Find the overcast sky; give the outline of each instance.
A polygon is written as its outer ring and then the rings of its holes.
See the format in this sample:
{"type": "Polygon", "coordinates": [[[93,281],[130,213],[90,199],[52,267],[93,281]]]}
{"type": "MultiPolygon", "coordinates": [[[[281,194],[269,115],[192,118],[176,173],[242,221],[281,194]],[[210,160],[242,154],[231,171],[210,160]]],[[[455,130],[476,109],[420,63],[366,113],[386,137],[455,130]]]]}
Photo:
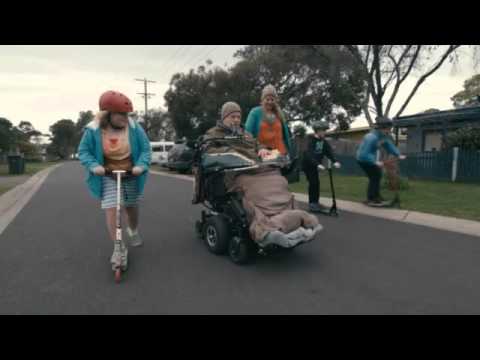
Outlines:
{"type": "MultiPolygon", "coordinates": [[[[104,90],[115,89],[130,96],[136,109],[143,110],[144,106],[143,98],[135,93],[143,91],[143,84],[133,80],[137,78],[147,78],[158,82],[149,86],[148,91],[157,94],[149,100],[149,108],[165,106],[163,96],[168,87],[168,83],[173,73],[198,67],[208,59],[221,66],[231,66],[234,62],[233,53],[244,45],[215,45],[103,46],[98,45],[92,46],[10,46],[0,45],[0,116],[9,119],[15,126],[22,120],[30,121],[39,131],[48,132],[49,126],[61,119],[77,120],[79,111],[98,109],[98,97],[104,90]]],[[[460,65],[453,74],[450,66],[445,66],[426,81],[403,114],[411,114],[431,108],[448,109],[452,107],[450,97],[462,88],[463,82],[474,74],[472,63],[466,51],[460,65]]],[[[356,127],[365,123],[360,119],[354,123],[356,127]]],[[[408,96],[405,90],[399,93],[400,98],[408,96]]],[[[413,80],[405,86],[412,86],[413,80]]]]}

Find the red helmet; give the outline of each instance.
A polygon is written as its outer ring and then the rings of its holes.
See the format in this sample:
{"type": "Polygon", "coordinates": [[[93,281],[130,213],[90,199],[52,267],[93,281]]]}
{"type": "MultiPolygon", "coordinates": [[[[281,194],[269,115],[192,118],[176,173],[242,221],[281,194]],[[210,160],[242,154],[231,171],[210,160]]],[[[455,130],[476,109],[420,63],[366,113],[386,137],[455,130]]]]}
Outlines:
{"type": "Polygon", "coordinates": [[[99,102],[99,106],[101,111],[117,112],[122,113],[126,113],[133,112],[133,106],[129,98],[119,92],[113,91],[107,91],[100,96],[99,102]]]}

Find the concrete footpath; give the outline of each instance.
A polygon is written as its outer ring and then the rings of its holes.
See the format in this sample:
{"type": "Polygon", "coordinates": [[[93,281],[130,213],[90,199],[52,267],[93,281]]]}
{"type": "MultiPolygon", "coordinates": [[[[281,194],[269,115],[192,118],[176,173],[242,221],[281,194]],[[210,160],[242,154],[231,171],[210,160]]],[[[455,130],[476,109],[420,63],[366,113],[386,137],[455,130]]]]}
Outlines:
{"type": "MultiPolygon", "coordinates": [[[[400,209],[380,209],[368,207],[360,203],[342,200],[337,200],[337,206],[339,210],[396,221],[425,226],[442,230],[460,233],[468,235],[480,237],[480,222],[436,215],[400,209]]],[[[183,180],[193,181],[192,176],[172,174],[166,172],[150,171],[151,174],[171,177],[183,180]]],[[[307,203],[309,198],[306,194],[294,193],[296,201],[307,203]]],[[[327,206],[331,205],[333,199],[322,197],[322,203],[327,206]]]]}
{"type": "Polygon", "coordinates": [[[9,224],[28,202],[38,190],[49,174],[49,173],[63,164],[57,164],[49,167],[38,172],[32,176],[26,181],[22,183],[0,196],[0,235],[9,224]]]}

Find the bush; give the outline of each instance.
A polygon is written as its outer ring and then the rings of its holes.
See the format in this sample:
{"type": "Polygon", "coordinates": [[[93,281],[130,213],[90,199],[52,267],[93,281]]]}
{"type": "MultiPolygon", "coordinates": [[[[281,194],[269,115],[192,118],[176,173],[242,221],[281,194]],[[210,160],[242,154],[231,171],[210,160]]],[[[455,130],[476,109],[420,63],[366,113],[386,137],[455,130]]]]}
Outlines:
{"type": "Polygon", "coordinates": [[[480,150],[480,128],[474,128],[470,126],[459,129],[447,135],[445,144],[447,149],[450,149],[454,147],[458,147],[462,149],[469,150],[480,150]]]}

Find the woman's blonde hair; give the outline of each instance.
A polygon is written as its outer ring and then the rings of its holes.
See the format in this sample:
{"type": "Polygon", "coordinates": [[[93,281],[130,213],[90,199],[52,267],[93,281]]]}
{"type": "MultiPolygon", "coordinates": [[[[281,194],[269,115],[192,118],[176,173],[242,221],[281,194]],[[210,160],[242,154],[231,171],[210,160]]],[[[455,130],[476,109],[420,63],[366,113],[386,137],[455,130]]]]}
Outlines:
{"type": "MultiPolygon", "coordinates": [[[[275,101],[273,105],[273,111],[278,118],[283,122],[285,122],[284,114],[283,113],[278,103],[278,97],[275,97],[275,101]]],[[[261,102],[261,106],[265,109],[264,100],[266,98],[263,98],[261,102]]]]}
{"type": "Polygon", "coordinates": [[[108,125],[109,124],[110,112],[108,111],[99,111],[95,116],[95,122],[96,120],[99,124],[100,128],[105,129],[108,125]]]}

